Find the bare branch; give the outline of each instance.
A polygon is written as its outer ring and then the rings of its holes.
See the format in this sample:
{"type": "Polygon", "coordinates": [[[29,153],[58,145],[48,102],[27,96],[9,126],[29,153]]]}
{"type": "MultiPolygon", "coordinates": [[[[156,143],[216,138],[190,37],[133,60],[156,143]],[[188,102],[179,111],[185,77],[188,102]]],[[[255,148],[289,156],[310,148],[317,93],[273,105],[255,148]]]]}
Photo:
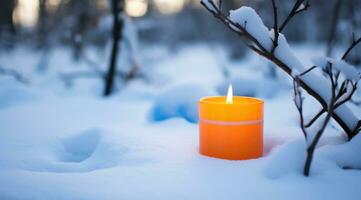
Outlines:
{"type": "MultiPolygon", "coordinates": [[[[328,74],[330,82],[331,82],[332,96],[330,101],[328,105],[327,115],[321,126],[317,131],[310,144],[307,149],[307,156],[305,161],[304,168],[303,172],[305,176],[309,176],[311,164],[312,162],[315,149],[331,118],[334,112],[334,107],[336,100],[337,102],[336,93],[336,86],[335,77],[332,70],[332,65],[330,62],[329,64],[326,71],[327,75],[328,74]]],[[[300,127],[307,142],[308,138],[308,134],[304,125],[303,106],[303,100],[300,89],[300,80],[299,76],[295,76],[297,77],[294,77],[293,85],[294,89],[294,101],[299,114],[300,120],[300,127]]]]}
{"type": "Polygon", "coordinates": [[[321,127],[317,132],[310,145],[308,146],[307,151],[307,155],[304,167],[304,171],[303,172],[305,176],[309,176],[311,164],[313,159],[314,151],[317,146],[317,145],[327,126],[334,112],[334,107],[336,100],[336,85],[334,81],[334,78],[332,70],[332,65],[333,64],[329,63],[327,73],[329,77],[331,84],[332,95],[329,103],[327,109],[327,115],[323,122],[321,127]]]}
{"type": "Polygon", "coordinates": [[[293,7],[283,23],[281,25],[279,29],[279,32],[282,32],[286,26],[294,16],[302,12],[307,10],[309,7],[310,5],[308,0],[306,3],[306,0],[296,0],[296,1],[293,6],[293,7]],[[300,6],[304,5],[303,6],[303,7],[300,6]]]}
{"type": "Polygon", "coordinates": [[[231,20],[221,12],[217,6],[216,6],[212,0],[208,0],[209,4],[213,7],[209,8],[202,0],[201,3],[209,12],[213,14],[214,17],[218,19],[232,31],[249,41],[250,41],[255,44],[253,45],[246,42],[246,45],[251,48],[251,49],[256,51],[258,53],[262,53],[261,55],[267,56],[266,55],[267,51],[256,38],[253,37],[246,29],[247,28],[231,20]],[[250,47],[255,47],[253,48],[250,47]]]}
{"type": "Polygon", "coordinates": [[[301,76],[302,76],[308,73],[316,68],[317,68],[317,66],[313,66],[311,67],[300,74],[298,75],[301,76]]]}
{"type": "Polygon", "coordinates": [[[300,90],[300,86],[299,84],[300,80],[298,76],[296,76],[293,81],[294,97],[294,102],[298,111],[300,119],[300,126],[303,134],[306,140],[307,140],[307,132],[304,125],[303,105],[303,99],[302,94],[300,90]]]}
{"type": "Polygon", "coordinates": [[[274,52],[278,45],[279,32],[278,25],[278,13],[276,4],[275,0],[272,0],[273,15],[274,19],[274,23],[273,30],[274,31],[273,46],[271,52],[273,55],[274,53],[274,52]]]}
{"type": "Polygon", "coordinates": [[[348,55],[352,50],[352,49],[358,45],[361,41],[361,37],[359,37],[356,41],[355,36],[353,33],[352,42],[350,46],[343,55],[341,59],[344,60],[346,59],[348,55]]]}
{"type": "MultiPolygon", "coordinates": [[[[334,109],[336,109],[340,106],[344,104],[349,101],[351,101],[353,96],[357,89],[357,82],[355,83],[350,82],[347,80],[345,80],[342,84],[336,97],[336,101],[334,107],[334,109]],[[342,96],[347,92],[348,86],[349,85],[351,85],[351,91],[346,97],[342,96]],[[343,97],[343,98],[341,101],[340,99],[343,97]]],[[[305,127],[309,127],[321,116],[327,111],[325,109],[321,109],[306,125],[305,127]]]]}
{"type": "Polygon", "coordinates": [[[307,149],[307,155],[304,167],[304,171],[303,172],[305,176],[309,176],[310,172],[310,169],[313,157],[314,151],[318,143],[332,116],[333,112],[333,105],[331,101],[329,109],[327,113],[328,113],[321,127],[317,132],[312,142],[307,149]]]}

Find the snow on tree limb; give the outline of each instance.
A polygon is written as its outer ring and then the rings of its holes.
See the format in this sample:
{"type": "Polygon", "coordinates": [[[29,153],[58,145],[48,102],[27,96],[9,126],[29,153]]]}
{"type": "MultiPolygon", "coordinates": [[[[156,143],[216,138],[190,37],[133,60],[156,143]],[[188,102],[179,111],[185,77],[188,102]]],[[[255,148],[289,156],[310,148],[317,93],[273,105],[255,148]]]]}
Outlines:
{"type": "Polygon", "coordinates": [[[238,24],[241,26],[258,41],[260,42],[265,49],[270,50],[273,44],[271,39],[269,36],[269,31],[267,27],[263,24],[262,20],[257,13],[253,9],[249,7],[243,6],[236,10],[231,10],[229,15],[229,19],[233,22],[238,24]]]}
{"type": "MultiPolygon", "coordinates": [[[[229,16],[224,15],[218,8],[212,0],[202,0],[201,4],[217,18],[221,21],[233,31],[237,33],[245,39],[247,46],[260,55],[266,58],[274,63],[288,74],[293,77],[292,72],[293,71],[303,72],[308,70],[295,55],[289,46],[285,37],[280,33],[277,41],[278,46],[273,49],[273,45],[274,31],[280,32],[281,30],[269,30],[263,23],[261,19],[253,9],[248,7],[242,7],[236,10],[231,11],[229,16]]],[[[299,85],[304,89],[320,103],[325,111],[326,111],[332,96],[330,89],[331,86],[326,77],[314,70],[311,70],[300,78],[299,85]]],[[[334,109],[333,117],[343,129],[350,139],[356,134],[355,130],[359,128],[359,119],[351,110],[347,105],[343,104],[334,109]]],[[[297,0],[295,5],[287,19],[290,20],[295,15],[300,12],[299,7],[302,3],[306,2],[305,7],[301,9],[301,11],[306,10],[308,6],[308,1],[301,0],[297,0]]],[[[288,23],[285,21],[280,27],[284,27],[288,23]]]]}
{"type": "Polygon", "coordinates": [[[335,70],[336,70],[342,73],[346,78],[350,80],[357,81],[360,79],[360,72],[353,66],[349,64],[343,60],[336,60],[332,58],[326,57],[317,57],[312,59],[313,62],[317,67],[324,68],[327,66],[327,63],[331,63],[335,70]]]}

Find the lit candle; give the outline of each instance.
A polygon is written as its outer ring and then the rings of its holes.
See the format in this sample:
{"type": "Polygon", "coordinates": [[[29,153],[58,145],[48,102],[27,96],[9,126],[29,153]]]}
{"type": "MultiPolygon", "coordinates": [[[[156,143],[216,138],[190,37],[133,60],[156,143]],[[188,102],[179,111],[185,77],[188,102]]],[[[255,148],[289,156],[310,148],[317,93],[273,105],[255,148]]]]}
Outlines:
{"type": "Polygon", "coordinates": [[[263,153],[263,100],[255,98],[238,96],[233,96],[232,86],[230,85],[227,96],[209,97],[201,99],[199,103],[199,115],[200,153],[207,156],[233,160],[241,160],[261,157],[263,153]]]}

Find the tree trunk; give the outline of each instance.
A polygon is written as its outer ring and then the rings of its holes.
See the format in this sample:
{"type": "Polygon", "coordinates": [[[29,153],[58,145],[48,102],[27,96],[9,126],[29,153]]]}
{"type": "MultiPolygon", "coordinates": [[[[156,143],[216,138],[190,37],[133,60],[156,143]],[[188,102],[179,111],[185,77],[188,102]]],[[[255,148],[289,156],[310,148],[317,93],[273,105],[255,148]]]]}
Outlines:
{"type": "Polygon", "coordinates": [[[304,176],[309,176],[310,172],[310,169],[313,158],[314,150],[314,148],[308,148],[307,151],[307,156],[304,167],[304,171],[303,172],[304,176]]]}
{"type": "Polygon", "coordinates": [[[114,86],[114,79],[116,72],[117,58],[119,46],[119,41],[121,40],[122,36],[122,28],[123,24],[121,19],[119,15],[123,12],[123,8],[124,0],[112,0],[113,25],[113,42],[110,60],[108,71],[105,78],[105,81],[104,96],[108,96],[112,93],[114,86]]]}

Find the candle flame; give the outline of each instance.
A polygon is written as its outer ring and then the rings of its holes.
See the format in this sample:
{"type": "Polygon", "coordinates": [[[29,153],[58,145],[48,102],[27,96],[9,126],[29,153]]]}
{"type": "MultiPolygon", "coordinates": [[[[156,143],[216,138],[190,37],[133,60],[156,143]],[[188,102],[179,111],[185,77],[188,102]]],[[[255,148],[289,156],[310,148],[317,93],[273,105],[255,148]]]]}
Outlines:
{"type": "Polygon", "coordinates": [[[233,89],[231,84],[230,83],[228,90],[226,99],[226,103],[228,104],[232,104],[233,102],[233,89]]]}

